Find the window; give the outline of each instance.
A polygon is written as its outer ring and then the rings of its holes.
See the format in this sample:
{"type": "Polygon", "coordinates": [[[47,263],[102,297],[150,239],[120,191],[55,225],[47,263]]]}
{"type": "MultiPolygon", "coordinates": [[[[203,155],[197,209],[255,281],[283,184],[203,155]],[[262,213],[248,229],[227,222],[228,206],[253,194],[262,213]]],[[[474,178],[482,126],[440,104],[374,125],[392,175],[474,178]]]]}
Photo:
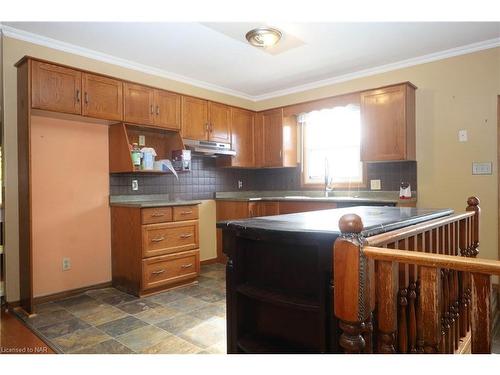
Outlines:
{"type": "Polygon", "coordinates": [[[330,172],[328,186],[333,187],[342,187],[359,186],[364,184],[363,175],[363,165],[360,159],[361,131],[360,127],[360,107],[356,105],[348,105],[315,111],[300,115],[298,119],[302,126],[303,136],[303,152],[302,156],[303,174],[303,185],[319,185],[324,186],[326,171],[330,172]]]}

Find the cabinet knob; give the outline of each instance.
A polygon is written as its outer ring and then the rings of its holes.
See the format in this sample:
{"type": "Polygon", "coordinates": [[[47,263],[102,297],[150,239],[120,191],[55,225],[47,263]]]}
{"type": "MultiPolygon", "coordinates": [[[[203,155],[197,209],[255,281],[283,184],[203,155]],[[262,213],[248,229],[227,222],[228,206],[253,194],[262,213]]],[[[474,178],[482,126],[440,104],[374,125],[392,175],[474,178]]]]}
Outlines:
{"type": "Polygon", "coordinates": [[[183,211],[179,214],[184,215],[189,215],[193,213],[192,211],[183,211]]]}
{"type": "Polygon", "coordinates": [[[150,113],[153,114],[154,114],[154,106],[152,105],[150,105],[150,113]]]}
{"type": "Polygon", "coordinates": [[[89,102],[89,96],[87,92],[85,92],[84,96],[85,100],[85,104],[88,104],[89,102]]]}
{"type": "Polygon", "coordinates": [[[188,263],[190,264],[181,265],[181,268],[184,269],[192,267],[193,264],[192,263],[188,263]]]}
{"type": "Polygon", "coordinates": [[[81,97],[80,91],[78,88],[76,91],[76,100],[78,104],[80,101],[80,95],[81,97]]]}
{"type": "Polygon", "coordinates": [[[156,109],[156,115],[158,116],[160,113],[160,108],[157,104],[156,109]]]}
{"type": "Polygon", "coordinates": [[[183,234],[179,236],[181,237],[179,238],[184,239],[189,238],[193,236],[192,234],[183,234]]]}

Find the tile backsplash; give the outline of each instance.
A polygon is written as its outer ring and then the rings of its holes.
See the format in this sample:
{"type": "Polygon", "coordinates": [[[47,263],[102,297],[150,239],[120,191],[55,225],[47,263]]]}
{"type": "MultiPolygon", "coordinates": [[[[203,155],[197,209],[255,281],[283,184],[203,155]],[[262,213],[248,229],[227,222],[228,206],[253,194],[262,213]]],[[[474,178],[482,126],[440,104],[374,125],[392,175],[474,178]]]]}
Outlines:
{"type": "MultiPolygon", "coordinates": [[[[110,195],[147,194],[169,194],[171,199],[214,199],[215,192],[232,191],[296,190],[300,190],[300,167],[294,168],[268,169],[236,169],[216,168],[214,158],[194,156],[192,162],[192,171],[179,174],[179,181],[171,174],[162,175],[114,174],[110,176],[110,195]],[[139,188],[136,192],[132,190],[131,185],[133,179],[138,179],[139,188]],[[238,180],[243,182],[242,188],[238,189],[238,180]]],[[[406,181],[410,183],[413,190],[417,190],[416,162],[412,161],[399,162],[369,163],[367,167],[368,185],[370,179],[381,179],[381,190],[399,190],[400,181],[406,181]]]]}

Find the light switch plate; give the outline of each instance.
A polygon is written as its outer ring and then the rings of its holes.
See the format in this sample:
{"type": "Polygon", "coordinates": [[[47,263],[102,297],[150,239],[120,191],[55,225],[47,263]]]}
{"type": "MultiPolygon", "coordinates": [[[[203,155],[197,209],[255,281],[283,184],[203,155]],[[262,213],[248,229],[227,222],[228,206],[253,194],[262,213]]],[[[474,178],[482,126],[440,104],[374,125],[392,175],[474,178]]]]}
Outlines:
{"type": "Polygon", "coordinates": [[[143,135],[139,135],[138,140],[138,145],[141,146],[145,146],[145,136],[143,135]]]}
{"type": "Polygon", "coordinates": [[[492,173],[492,162],[473,162],[472,165],[472,174],[475,175],[491,175],[492,173]]]}
{"type": "Polygon", "coordinates": [[[381,183],[380,179],[376,179],[374,180],[370,180],[370,189],[373,190],[381,190],[381,183]]]}
{"type": "Polygon", "coordinates": [[[468,137],[467,130],[463,129],[458,131],[458,138],[459,142],[466,142],[468,141],[468,137]]]}

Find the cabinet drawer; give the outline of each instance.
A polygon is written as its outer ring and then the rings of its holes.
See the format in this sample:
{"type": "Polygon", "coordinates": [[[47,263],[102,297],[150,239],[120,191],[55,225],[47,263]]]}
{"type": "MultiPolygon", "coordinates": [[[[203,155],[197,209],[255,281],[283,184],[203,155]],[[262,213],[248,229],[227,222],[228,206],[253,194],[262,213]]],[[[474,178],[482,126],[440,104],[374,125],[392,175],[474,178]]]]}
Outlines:
{"type": "Polygon", "coordinates": [[[198,219],[198,206],[196,205],[192,205],[190,206],[182,206],[174,207],[173,210],[173,221],[180,221],[198,219]]]}
{"type": "Polygon", "coordinates": [[[143,289],[148,289],[171,283],[179,282],[186,279],[195,278],[199,272],[199,249],[182,253],[156,257],[143,260],[142,267],[142,277],[143,289]]]}
{"type": "Polygon", "coordinates": [[[180,223],[150,224],[143,227],[142,242],[143,240],[143,257],[150,257],[160,255],[173,253],[193,249],[199,247],[198,232],[198,221],[194,220],[180,223]]]}
{"type": "Polygon", "coordinates": [[[144,208],[141,210],[142,218],[142,224],[151,224],[155,223],[168,222],[172,221],[172,207],[158,207],[154,208],[144,208]]]}

